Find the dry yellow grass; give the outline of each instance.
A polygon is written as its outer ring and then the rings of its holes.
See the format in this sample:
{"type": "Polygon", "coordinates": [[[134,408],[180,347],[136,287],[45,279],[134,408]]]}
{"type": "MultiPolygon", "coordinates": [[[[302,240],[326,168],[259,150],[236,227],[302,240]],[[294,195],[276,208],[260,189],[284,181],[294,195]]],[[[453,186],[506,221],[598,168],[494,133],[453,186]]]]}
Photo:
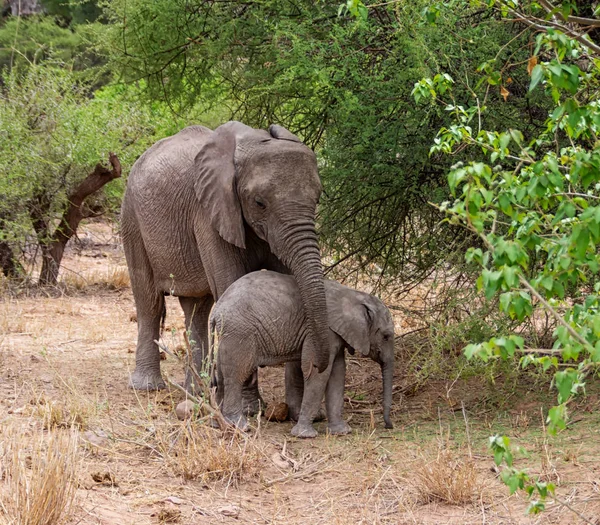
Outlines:
{"type": "Polygon", "coordinates": [[[74,402],[73,399],[69,399],[64,403],[43,399],[36,404],[35,415],[42,420],[44,429],[51,430],[57,428],[69,428],[74,427],[83,430],[87,427],[89,412],[88,407],[82,403],[74,402]]]}
{"type": "Polygon", "coordinates": [[[223,431],[188,421],[180,424],[174,431],[166,432],[159,436],[158,447],[169,469],[176,475],[182,476],[185,480],[198,480],[203,482],[214,481],[222,481],[232,484],[251,478],[257,474],[261,457],[257,435],[251,436],[238,431],[223,431]]]}
{"type": "Polygon", "coordinates": [[[37,432],[31,440],[21,432],[10,427],[3,432],[2,449],[2,458],[4,483],[0,503],[1,507],[0,522],[4,525],[59,525],[67,522],[70,516],[75,496],[78,461],[77,456],[78,435],[73,431],[50,433],[37,432]],[[32,443],[29,448],[24,443],[32,443]]]}
{"type": "Polygon", "coordinates": [[[416,491],[418,500],[423,503],[442,502],[454,505],[465,505],[474,502],[482,489],[482,485],[475,467],[475,462],[464,454],[460,455],[449,449],[440,449],[434,458],[421,455],[419,463],[414,469],[414,487],[416,491]]]}
{"type": "Polygon", "coordinates": [[[101,271],[95,270],[85,274],[70,272],[66,273],[62,278],[62,282],[66,285],[67,289],[73,289],[77,291],[82,291],[89,287],[94,286],[104,287],[111,290],[118,290],[130,287],[130,281],[128,271],[126,267],[116,266],[118,267],[110,267],[105,271],[101,271]]]}

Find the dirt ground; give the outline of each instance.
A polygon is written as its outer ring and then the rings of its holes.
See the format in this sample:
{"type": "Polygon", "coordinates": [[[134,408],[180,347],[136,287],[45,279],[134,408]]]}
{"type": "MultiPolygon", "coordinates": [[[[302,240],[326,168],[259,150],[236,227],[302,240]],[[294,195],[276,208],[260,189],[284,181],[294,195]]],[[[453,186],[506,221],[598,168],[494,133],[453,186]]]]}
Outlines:
{"type": "MultiPolygon", "coordinates": [[[[477,524],[600,523],[600,405],[595,384],[571,411],[572,424],[556,437],[546,437],[543,430],[544,399],[553,402],[547,384],[525,385],[510,394],[483,378],[436,380],[410,396],[404,395],[403,363],[398,361],[393,414],[394,430],[383,430],[380,405],[381,381],[378,366],[365,359],[348,359],[346,416],[355,432],[343,437],[320,436],[312,441],[290,437],[291,424],[253,420],[253,430],[246,435],[225,434],[197,423],[179,423],[173,409],[184,396],[175,389],[154,393],[138,393],[127,388],[128,374],[133,370],[136,335],[135,309],[117,236],[107,224],[96,223],[88,225],[68,250],[61,276],[64,287],[46,295],[5,295],[0,301],[0,450],[11,438],[31,464],[35,439],[47,441],[54,435],[77,435],[76,466],[77,490],[68,523],[113,525],[170,523],[193,524],[234,523],[263,524],[477,524]],[[487,445],[488,436],[504,432],[529,453],[518,457],[515,465],[556,484],[559,503],[550,499],[545,514],[526,516],[527,499],[521,495],[511,496],[500,481],[487,445]]],[[[267,404],[283,400],[283,369],[261,369],[260,387],[267,404]]],[[[169,297],[165,341],[174,348],[183,341],[184,322],[177,300],[169,297]]],[[[3,475],[0,519],[10,522],[11,493],[3,475]]],[[[163,361],[163,372],[177,382],[184,378],[180,365],[172,356],[163,361]]],[[[407,322],[397,318],[399,332],[407,322]]],[[[323,422],[316,425],[324,433],[323,422]]]]}

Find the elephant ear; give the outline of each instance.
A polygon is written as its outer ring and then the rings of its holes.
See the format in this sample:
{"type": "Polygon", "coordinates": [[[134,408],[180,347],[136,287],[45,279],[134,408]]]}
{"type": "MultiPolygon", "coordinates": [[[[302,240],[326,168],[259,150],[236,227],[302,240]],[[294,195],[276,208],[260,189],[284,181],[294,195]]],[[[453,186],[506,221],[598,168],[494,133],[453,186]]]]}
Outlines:
{"type": "Polygon", "coordinates": [[[236,145],[243,135],[253,132],[252,128],[238,122],[228,122],[215,130],[196,155],[195,162],[196,179],[194,185],[196,195],[203,209],[207,214],[212,225],[224,240],[240,248],[245,248],[245,235],[242,211],[236,188],[236,172],[235,157],[236,145]]]}
{"type": "Polygon", "coordinates": [[[370,330],[373,320],[373,313],[366,304],[361,301],[351,300],[342,296],[341,300],[337,300],[334,304],[328,303],[328,319],[330,328],[344,340],[348,346],[366,356],[370,355],[370,342],[369,338],[370,330]]]}
{"type": "Polygon", "coordinates": [[[272,137],[277,139],[291,141],[299,143],[303,143],[297,136],[293,134],[285,128],[281,126],[277,125],[271,125],[269,128],[269,132],[272,137]]]}

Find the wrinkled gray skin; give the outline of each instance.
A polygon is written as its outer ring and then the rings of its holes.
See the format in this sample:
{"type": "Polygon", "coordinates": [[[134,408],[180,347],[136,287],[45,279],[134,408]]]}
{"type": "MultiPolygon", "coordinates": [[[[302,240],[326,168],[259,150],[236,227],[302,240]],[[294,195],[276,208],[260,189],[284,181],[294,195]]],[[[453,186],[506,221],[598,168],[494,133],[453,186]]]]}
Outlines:
{"type": "Polygon", "coordinates": [[[234,283],[215,305],[209,321],[210,331],[218,337],[217,358],[217,398],[222,404],[223,415],[230,422],[243,429],[248,425],[243,411],[242,394],[243,385],[255,372],[257,367],[286,363],[286,398],[292,419],[298,419],[291,434],[301,437],[314,437],[318,434],[312,425],[325,393],[329,433],[344,434],[351,430],[342,417],[345,376],[345,348],[369,357],[381,365],[383,384],[383,409],[386,428],[392,428],[390,417],[394,367],[394,325],[389,311],[379,299],[329,280],[325,280],[329,328],[329,365],[322,374],[313,373],[304,382],[299,364],[310,353],[309,348],[312,343],[308,336],[308,325],[297,284],[292,277],[268,271],[250,273],[234,283]]]}
{"type": "MultiPolygon", "coordinates": [[[[122,207],[122,237],[137,311],[138,333],[135,370],[130,378],[130,387],[142,390],[160,389],[165,386],[161,376],[159,350],[154,341],[158,339],[165,294],[178,295],[194,344],[194,363],[200,371],[208,342],[208,317],[213,304],[234,281],[248,273],[262,268],[293,274],[298,284],[302,303],[310,306],[308,324],[312,346],[305,357],[308,364],[324,371],[329,360],[328,331],[323,275],[315,226],[315,212],[321,189],[315,154],[287,130],[279,126],[271,126],[268,131],[256,130],[238,122],[229,122],[212,131],[202,126],[191,126],[149,148],[132,167],[122,207]]],[[[256,401],[259,393],[255,384],[245,392],[256,401]]],[[[189,371],[186,380],[187,388],[193,388],[189,371]]]]}

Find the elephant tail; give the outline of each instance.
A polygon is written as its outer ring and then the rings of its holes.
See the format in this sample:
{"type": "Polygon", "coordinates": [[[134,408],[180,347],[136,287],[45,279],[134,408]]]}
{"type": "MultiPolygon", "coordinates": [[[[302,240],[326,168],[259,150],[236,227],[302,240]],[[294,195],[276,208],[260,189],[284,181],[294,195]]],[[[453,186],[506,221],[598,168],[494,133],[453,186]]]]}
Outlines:
{"type": "Polygon", "coordinates": [[[208,334],[208,354],[211,365],[211,387],[219,388],[219,376],[216,364],[215,345],[215,337],[216,321],[212,315],[211,315],[209,319],[208,334]]]}
{"type": "Polygon", "coordinates": [[[167,311],[166,306],[166,302],[163,298],[162,310],[160,320],[160,336],[164,332],[166,320],[167,311]]]}

